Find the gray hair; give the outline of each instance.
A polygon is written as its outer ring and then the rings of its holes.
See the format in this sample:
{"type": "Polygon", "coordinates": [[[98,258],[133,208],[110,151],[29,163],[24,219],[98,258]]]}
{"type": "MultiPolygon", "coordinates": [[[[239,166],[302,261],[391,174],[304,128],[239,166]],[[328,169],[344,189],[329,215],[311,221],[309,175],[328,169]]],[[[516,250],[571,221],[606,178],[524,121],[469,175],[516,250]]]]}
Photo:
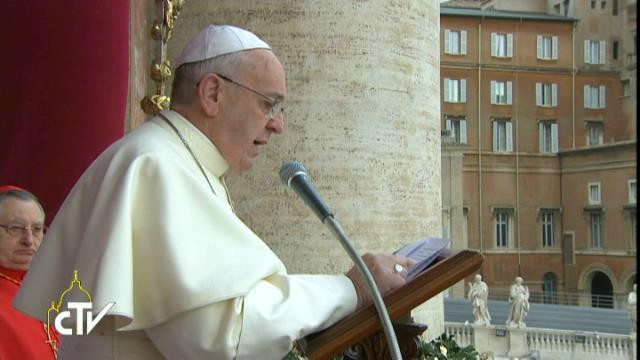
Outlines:
{"type": "Polygon", "coordinates": [[[41,203],[37,197],[29,191],[23,190],[11,190],[4,192],[0,193],[0,214],[4,209],[4,204],[5,200],[11,197],[18,199],[25,202],[32,201],[36,203],[40,209],[42,213],[44,220],[45,214],[44,208],[41,203]]]}
{"type": "Polygon", "coordinates": [[[195,100],[197,92],[197,84],[203,76],[209,73],[219,73],[225,76],[236,79],[240,72],[250,64],[250,59],[246,51],[239,52],[221,55],[213,58],[201,61],[183,64],[175,70],[175,75],[172,85],[171,102],[175,104],[181,104],[185,105],[190,104],[195,100]]]}

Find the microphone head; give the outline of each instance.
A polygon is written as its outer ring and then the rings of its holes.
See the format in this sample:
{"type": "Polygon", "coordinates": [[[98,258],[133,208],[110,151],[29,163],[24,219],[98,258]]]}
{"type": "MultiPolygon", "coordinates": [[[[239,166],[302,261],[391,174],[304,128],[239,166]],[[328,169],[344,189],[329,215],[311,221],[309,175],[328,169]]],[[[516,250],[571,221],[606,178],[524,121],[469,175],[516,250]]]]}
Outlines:
{"type": "Polygon", "coordinates": [[[297,161],[290,161],[283,164],[279,172],[280,178],[282,182],[285,186],[289,186],[291,179],[295,176],[301,174],[307,177],[307,170],[301,162],[297,161]]]}

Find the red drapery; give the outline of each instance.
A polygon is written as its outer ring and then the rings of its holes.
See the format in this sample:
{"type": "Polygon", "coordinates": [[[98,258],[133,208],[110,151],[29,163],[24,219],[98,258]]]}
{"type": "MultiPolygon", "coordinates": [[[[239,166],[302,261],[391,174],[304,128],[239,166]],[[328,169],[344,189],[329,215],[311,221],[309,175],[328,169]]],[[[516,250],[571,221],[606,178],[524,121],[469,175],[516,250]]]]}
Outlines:
{"type": "Polygon", "coordinates": [[[105,148],[124,134],[124,119],[127,103],[129,44],[129,0],[90,1],[80,0],[47,1],[35,0],[10,0],[3,2],[3,19],[0,23],[0,45],[3,50],[0,59],[1,78],[0,109],[3,113],[0,123],[0,184],[14,184],[29,190],[43,201],[49,223],[69,191],[82,173],[105,148]]]}

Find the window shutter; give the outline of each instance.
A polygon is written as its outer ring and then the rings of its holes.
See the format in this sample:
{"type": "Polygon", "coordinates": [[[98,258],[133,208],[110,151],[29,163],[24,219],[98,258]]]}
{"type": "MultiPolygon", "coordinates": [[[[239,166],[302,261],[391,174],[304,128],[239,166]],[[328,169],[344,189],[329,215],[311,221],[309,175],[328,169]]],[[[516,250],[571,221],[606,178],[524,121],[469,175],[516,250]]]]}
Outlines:
{"type": "Polygon", "coordinates": [[[536,106],[542,106],[542,83],[536,83],[536,106]]]}
{"type": "Polygon", "coordinates": [[[545,123],[541,122],[539,124],[539,152],[542,153],[544,152],[544,124],[545,123]]]}
{"type": "Polygon", "coordinates": [[[540,59],[542,58],[542,37],[541,35],[537,35],[537,58],[540,59]]]}
{"type": "Polygon", "coordinates": [[[558,125],[557,123],[553,123],[552,125],[551,123],[551,150],[554,154],[558,152],[558,125]]]}
{"type": "Polygon", "coordinates": [[[450,80],[447,78],[445,78],[444,81],[444,101],[446,102],[450,102],[450,80]]]}
{"type": "Polygon", "coordinates": [[[445,54],[449,54],[451,53],[450,46],[450,31],[449,29],[445,29],[444,32],[444,52],[445,54]]]}
{"type": "Polygon", "coordinates": [[[465,144],[467,143],[467,127],[466,120],[460,120],[459,125],[460,123],[460,143],[465,144]]]}
{"type": "Polygon", "coordinates": [[[599,42],[599,64],[605,64],[606,60],[606,40],[605,42],[604,40],[599,42]]]}
{"type": "Polygon", "coordinates": [[[599,108],[603,109],[607,106],[605,104],[606,99],[605,92],[605,85],[600,85],[599,90],[599,102],[597,108],[599,108]]]}
{"type": "Polygon", "coordinates": [[[506,98],[507,104],[511,105],[512,103],[512,83],[511,81],[507,81],[506,83],[507,99],[506,98]]]}
{"type": "Polygon", "coordinates": [[[584,43],[584,62],[588,64],[589,63],[591,63],[590,58],[590,53],[589,48],[590,42],[589,40],[585,40],[584,43]]]}
{"type": "Polygon", "coordinates": [[[584,108],[590,108],[590,102],[589,85],[584,85],[584,108]]]}
{"type": "Polygon", "coordinates": [[[462,103],[466,103],[466,79],[460,79],[460,102],[462,103]]]}
{"type": "Polygon", "coordinates": [[[497,56],[497,46],[498,48],[497,39],[497,33],[493,32],[491,34],[491,56],[497,56]]]}
{"type": "Polygon", "coordinates": [[[496,85],[496,81],[493,81],[493,79],[490,83],[490,90],[491,104],[496,104],[496,100],[495,102],[496,96],[496,89],[495,91],[496,85]]]}
{"type": "Polygon", "coordinates": [[[460,53],[464,55],[468,54],[467,53],[467,32],[466,30],[462,30],[461,32],[460,30],[460,53]]]}
{"type": "Polygon", "coordinates": [[[558,58],[558,38],[557,36],[553,36],[552,39],[552,59],[557,60],[558,58]]]}
{"type": "Polygon", "coordinates": [[[492,123],[493,129],[493,152],[498,151],[498,125],[497,121],[493,121],[492,123]]]}
{"type": "Polygon", "coordinates": [[[507,33],[507,56],[509,57],[513,57],[513,34],[509,33],[508,35],[507,33]]]}
{"type": "Polygon", "coordinates": [[[507,120],[506,125],[506,149],[509,153],[513,151],[513,141],[512,126],[512,122],[507,120]]]}
{"type": "Polygon", "coordinates": [[[552,104],[550,104],[554,107],[557,107],[558,98],[557,100],[558,94],[558,84],[556,83],[552,83],[551,87],[552,91],[552,104]]]}

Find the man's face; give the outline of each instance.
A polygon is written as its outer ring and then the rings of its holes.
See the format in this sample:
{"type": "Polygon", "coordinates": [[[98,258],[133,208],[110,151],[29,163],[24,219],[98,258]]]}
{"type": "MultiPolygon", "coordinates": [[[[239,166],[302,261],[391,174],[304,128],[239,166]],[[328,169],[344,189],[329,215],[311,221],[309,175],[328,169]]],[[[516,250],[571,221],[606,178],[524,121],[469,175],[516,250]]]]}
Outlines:
{"type": "Polygon", "coordinates": [[[8,229],[4,226],[23,227],[44,226],[44,215],[38,205],[33,201],[25,201],[12,197],[7,197],[0,205],[0,225],[4,225],[0,230],[0,266],[10,269],[21,270],[28,270],[32,259],[39,247],[42,241],[42,236],[34,236],[31,230],[24,231],[17,235],[10,234],[8,229]]]}
{"type": "MultiPolygon", "coordinates": [[[[268,143],[272,134],[281,134],[284,129],[284,113],[279,113],[271,120],[268,115],[271,105],[266,99],[248,90],[229,82],[223,81],[224,90],[229,95],[221,106],[221,121],[213,126],[217,128],[213,132],[215,137],[214,141],[228,162],[232,173],[238,173],[251,169],[263,146],[268,143]]],[[[284,99],[286,95],[285,75],[282,66],[273,53],[267,50],[254,50],[251,55],[255,58],[252,66],[233,80],[272,98],[284,99]]]]}

